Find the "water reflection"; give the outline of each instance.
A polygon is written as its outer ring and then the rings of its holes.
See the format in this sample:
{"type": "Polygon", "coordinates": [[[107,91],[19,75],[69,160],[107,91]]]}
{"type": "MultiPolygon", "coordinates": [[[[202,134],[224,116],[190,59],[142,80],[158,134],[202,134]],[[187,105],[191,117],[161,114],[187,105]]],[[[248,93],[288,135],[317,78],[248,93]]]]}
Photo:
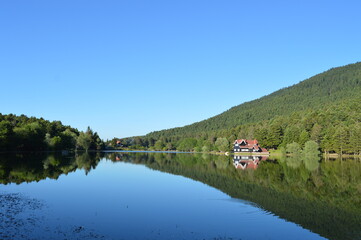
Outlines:
{"type": "Polygon", "coordinates": [[[106,156],[113,160],[120,159],[124,161],[141,164],[153,169],[184,176],[207,184],[221,190],[234,198],[250,201],[277,215],[331,239],[359,239],[361,235],[361,203],[360,199],[361,189],[361,163],[352,159],[341,161],[340,160],[321,162],[319,157],[302,158],[302,156],[281,156],[277,159],[272,159],[260,156],[235,156],[231,157],[199,154],[176,154],[164,153],[132,154],[125,153],[106,156]],[[254,169],[251,171],[239,171],[239,169],[254,169]]]}
{"type": "MultiPolygon", "coordinates": [[[[359,239],[361,235],[361,165],[359,161],[351,160],[320,161],[319,157],[314,155],[291,157],[281,156],[277,159],[271,159],[266,156],[223,156],[204,154],[192,154],[124,152],[115,153],[69,154],[65,156],[58,154],[36,155],[0,155],[0,184],[40,181],[48,178],[55,179],[80,169],[86,174],[96,169],[102,158],[115,163],[122,162],[127,162],[144,165],[151,169],[182,176],[199,181],[218,189],[234,198],[249,201],[274,214],[289,221],[294,222],[314,232],[331,239],[359,239]],[[249,169],[252,171],[240,171],[239,169],[245,170],[249,169]]],[[[94,187],[95,193],[99,190],[94,187]]]]}
{"type": "Polygon", "coordinates": [[[81,169],[87,174],[93,169],[95,169],[100,160],[105,156],[101,153],[80,153],[74,154],[71,154],[6,154],[0,155],[0,184],[5,184],[14,183],[19,184],[25,182],[40,181],[47,178],[54,179],[58,179],[61,175],[76,171],[76,170],[81,169]]]}
{"type": "MultiPolygon", "coordinates": [[[[314,154],[307,154],[303,155],[299,154],[289,156],[283,155],[278,159],[281,163],[286,163],[287,166],[294,169],[300,168],[302,164],[309,171],[314,171],[318,169],[320,165],[320,161],[321,161],[319,156],[314,154]]],[[[253,170],[257,169],[262,161],[275,161],[269,159],[269,156],[245,155],[233,155],[233,164],[236,169],[246,170],[247,169],[253,169],[253,170]]]]}
{"type": "Polygon", "coordinates": [[[304,158],[304,163],[306,168],[310,171],[314,171],[318,169],[320,164],[320,157],[316,155],[306,155],[304,158]]]}
{"type": "Polygon", "coordinates": [[[288,166],[295,169],[300,167],[302,163],[302,161],[301,154],[294,154],[288,157],[286,157],[286,161],[287,165],[288,166]]]}
{"type": "Polygon", "coordinates": [[[266,161],[268,158],[268,156],[260,156],[252,155],[248,156],[244,155],[234,155],[233,160],[233,164],[236,169],[243,169],[241,170],[250,169],[257,169],[261,161],[266,161]]]}

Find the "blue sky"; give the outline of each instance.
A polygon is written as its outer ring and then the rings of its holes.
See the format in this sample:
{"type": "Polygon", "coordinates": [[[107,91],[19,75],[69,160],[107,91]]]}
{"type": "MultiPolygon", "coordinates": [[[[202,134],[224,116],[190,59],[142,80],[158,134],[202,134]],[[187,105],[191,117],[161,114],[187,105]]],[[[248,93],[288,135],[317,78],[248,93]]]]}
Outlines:
{"type": "Polygon", "coordinates": [[[175,1],[133,1],[89,0],[35,1],[5,0],[0,2],[0,112],[4,114],[12,113],[40,117],[51,120],[60,120],[65,124],[84,130],[90,125],[103,139],[141,135],[152,131],[185,125],[211,117],[245,101],[249,101],[298,82],[330,68],[361,61],[360,0],[324,1],[285,1],[240,1],[189,0],[175,1]]]}

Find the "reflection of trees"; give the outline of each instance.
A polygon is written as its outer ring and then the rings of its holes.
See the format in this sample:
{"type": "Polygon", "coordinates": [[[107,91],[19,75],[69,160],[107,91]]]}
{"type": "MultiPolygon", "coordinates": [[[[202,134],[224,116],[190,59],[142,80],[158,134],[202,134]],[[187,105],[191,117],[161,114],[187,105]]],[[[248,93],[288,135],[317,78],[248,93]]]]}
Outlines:
{"type": "Polygon", "coordinates": [[[302,162],[302,160],[300,154],[297,154],[293,155],[287,158],[286,161],[287,166],[294,168],[296,168],[300,167],[300,166],[302,162]]]}
{"type": "Polygon", "coordinates": [[[296,143],[288,144],[286,148],[281,149],[281,154],[277,156],[277,160],[281,163],[286,163],[287,166],[295,169],[301,167],[303,163],[307,170],[312,172],[318,169],[320,161],[320,153],[318,144],[314,141],[307,141],[303,150],[301,150],[300,145],[296,143]]]}
{"type": "Polygon", "coordinates": [[[78,155],[64,156],[60,154],[16,154],[0,155],[0,184],[16,183],[18,184],[25,182],[39,181],[47,178],[56,179],[61,175],[80,169],[84,169],[87,174],[91,169],[95,169],[102,156],[98,153],[92,153],[90,154],[85,153],[78,155]]]}
{"type": "Polygon", "coordinates": [[[301,156],[301,149],[299,144],[295,142],[294,142],[290,144],[287,144],[286,148],[286,152],[291,154],[291,156],[286,159],[287,166],[294,168],[298,168],[301,164],[302,161],[301,156]]]}
{"type": "Polygon", "coordinates": [[[49,155],[48,157],[47,155],[47,159],[46,157],[44,161],[43,159],[43,165],[44,169],[47,169],[52,166],[53,167],[57,167],[60,163],[59,157],[58,159],[57,157],[53,155],[49,155]]]}
{"type": "Polygon", "coordinates": [[[218,169],[226,169],[228,167],[229,163],[229,158],[228,158],[225,156],[221,156],[221,157],[217,159],[214,161],[217,168],[218,169]]]}
{"type": "Polygon", "coordinates": [[[319,165],[319,156],[315,155],[317,156],[308,155],[310,156],[305,156],[303,160],[304,160],[305,167],[310,171],[314,171],[318,169],[319,165]]]}
{"type": "Polygon", "coordinates": [[[83,153],[75,156],[75,162],[78,169],[84,169],[87,175],[91,170],[91,169],[95,169],[101,157],[99,153],[94,153],[90,154],[85,152],[83,153]]]}
{"type": "Polygon", "coordinates": [[[124,153],[120,154],[107,154],[105,157],[112,160],[121,159],[122,161],[143,164],[163,171],[177,171],[181,172],[182,169],[188,169],[196,175],[201,172],[222,174],[227,176],[231,176],[235,181],[248,182],[266,187],[270,187],[278,191],[286,192],[298,197],[306,198],[310,200],[319,200],[320,192],[325,196],[323,200],[336,205],[345,205],[345,201],[349,202],[348,206],[361,205],[358,196],[350,194],[346,200],[342,197],[342,193],[351,191],[351,193],[360,193],[361,176],[359,173],[361,170],[361,163],[353,160],[345,161],[340,164],[335,161],[331,161],[319,163],[319,158],[314,158],[306,159],[301,157],[297,161],[302,163],[297,169],[288,166],[291,160],[287,157],[283,162],[269,161],[260,161],[260,167],[255,171],[238,171],[229,163],[233,161],[233,157],[229,157],[222,155],[159,153],[124,153]],[[320,167],[320,171],[312,172],[316,167],[320,167]]]}

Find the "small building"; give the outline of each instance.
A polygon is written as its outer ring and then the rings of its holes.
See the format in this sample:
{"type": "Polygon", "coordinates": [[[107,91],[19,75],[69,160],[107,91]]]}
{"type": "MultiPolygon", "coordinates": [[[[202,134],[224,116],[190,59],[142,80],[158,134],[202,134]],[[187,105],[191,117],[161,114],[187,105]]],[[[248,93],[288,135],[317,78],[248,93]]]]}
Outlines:
{"type": "Polygon", "coordinates": [[[256,153],[268,153],[267,149],[263,148],[260,147],[257,140],[256,139],[252,140],[244,139],[236,139],[234,143],[234,149],[233,149],[235,153],[238,152],[251,153],[249,152],[256,153]]]}
{"type": "Polygon", "coordinates": [[[116,147],[121,147],[122,145],[120,140],[117,140],[116,143],[116,147]]]}

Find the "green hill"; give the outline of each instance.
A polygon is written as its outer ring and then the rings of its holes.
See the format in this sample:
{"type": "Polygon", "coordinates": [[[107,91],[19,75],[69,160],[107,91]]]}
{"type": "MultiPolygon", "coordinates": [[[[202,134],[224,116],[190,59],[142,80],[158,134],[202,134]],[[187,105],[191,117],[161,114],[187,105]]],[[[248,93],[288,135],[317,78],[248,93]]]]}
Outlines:
{"type": "MultiPolygon", "coordinates": [[[[223,137],[230,142],[237,138],[253,138],[257,137],[264,146],[274,148],[285,145],[293,141],[302,144],[309,139],[314,140],[321,144],[324,150],[337,152],[338,146],[325,146],[326,137],[337,137],[334,132],[338,129],[342,138],[351,137],[357,133],[353,129],[359,129],[361,105],[361,62],[340,67],[333,68],[294,85],[277,91],[271,94],[255,100],[238,105],[212,118],[183,127],[153,132],[139,139],[125,139],[126,144],[148,147],[155,146],[155,141],[162,140],[158,145],[166,149],[171,148],[178,148],[181,141],[187,138],[195,138],[197,142],[194,147],[202,147],[210,143],[209,148],[214,148],[215,139],[223,137]],[[327,136],[331,130],[333,136],[327,136]]],[[[349,153],[355,151],[349,149],[349,153]]],[[[180,149],[184,150],[194,150],[192,149],[180,149]]]]}

